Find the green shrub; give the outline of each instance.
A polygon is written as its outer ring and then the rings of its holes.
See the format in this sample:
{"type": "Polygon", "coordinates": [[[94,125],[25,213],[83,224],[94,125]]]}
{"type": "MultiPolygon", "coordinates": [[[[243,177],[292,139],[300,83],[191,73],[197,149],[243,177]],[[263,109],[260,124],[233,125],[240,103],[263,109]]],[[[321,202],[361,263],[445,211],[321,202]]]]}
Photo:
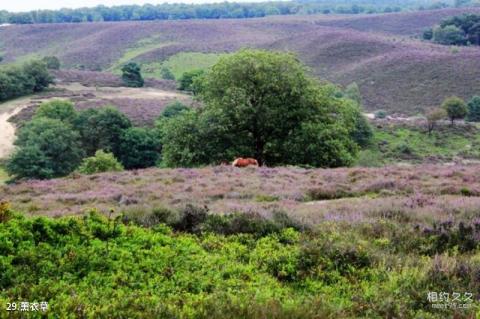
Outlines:
{"type": "Polygon", "coordinates": [[[171,118],[176,116],[182,112],[190,109],[189,107],[178,101],[174,101],[166,106],[164,110],[162,111],[161,116],[161,117],[166,118],[171,118]]]}
{"type": "Polygon", "coordinates": [[[175,80],[175,76],[174,75],[170,69],[166,67],[162,67],[160,70],[160,74],[162,79],[169,80],[175,80]]]}
{"type": "Polygon", "coordinates": [[[59,70],[61,65],[59,60],[57,57],[53,56],[44,56],[46,57],[42,58],[42,62],[44,62],[47,68],[50,69],[55,70],[59,70]]]}
{"type": "Polygon", "coordinates": [[[123,167],[117,160],[112,153],[107,153],[102,150],[98,150],[93,157],[84,158],[81,164],[78,168],[78,172],[82,174],[92,174],[111,171],[122,171],[123,167]]]}
{"type": "Polygon", "coordinates": [[[189,71],[184,73],[179,80],[179,90],[188,91],[190,91],[196,93],[195,80],[197,78],[199,78],[203,76],[205,72],[204,70],[198,69],[199,70],[195,70],[189,71]]]}
{"type": "Polygon", "coordinates": [[[468,109],[467,120],[473,122],[480,122],[480,96],[475,96],[471,98],[472,99],[468,102],[467,107],[468,109]]]}
{"type": "Polygon", "coordinates": [[[137,63],[131,62],[129,63],[128,63],[122,67],[122,79],[125,85],[129,87],[143,87],[144,83],[144,80],[141,74],[141,70],[139,65],[137,63]]]}
{"type": "Polygon", "coordinates": [[[55,100],[42,103],[36,111],[34,118],[38,118],[43,117],[52,119],[56,119],[62,121],[72,124],[74,123],[78,115],[76,111],[72,102],[65,100],[55,100]]]}
{"type": "Polygon", "coordinates": [[[378,119],[382,119],[387,118],[385,117],[389,114],[384,110],[379,110],[375,112],[374,116],[378,119]]]}

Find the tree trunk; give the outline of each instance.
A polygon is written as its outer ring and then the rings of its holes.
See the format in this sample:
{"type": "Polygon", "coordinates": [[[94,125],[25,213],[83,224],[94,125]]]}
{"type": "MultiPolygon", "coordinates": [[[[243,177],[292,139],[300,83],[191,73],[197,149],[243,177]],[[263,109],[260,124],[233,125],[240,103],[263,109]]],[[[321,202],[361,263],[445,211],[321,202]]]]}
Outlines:
{"type": "Polygon", "coordinates": [[[264,145],[265,143],[258,137],[256,137],[255,140],[255,159],[258,161],[259,165],[259,166],[263,166],[264,160],[264,153],[263,155],[264,149],[264,145]]]}

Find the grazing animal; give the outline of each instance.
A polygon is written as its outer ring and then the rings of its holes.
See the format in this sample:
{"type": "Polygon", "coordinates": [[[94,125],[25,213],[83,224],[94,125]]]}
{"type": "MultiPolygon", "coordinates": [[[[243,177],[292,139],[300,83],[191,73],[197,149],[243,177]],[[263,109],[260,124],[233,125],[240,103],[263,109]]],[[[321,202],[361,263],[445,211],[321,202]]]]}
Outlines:
{"type": "Polygon", "coordinates": [[[252,166],[256,166],[258,167],[259,165],[257,160],[252,158],[237,158],[233,161],[232,166],[235,167],[246,167],[252,165],[252,166]]]}

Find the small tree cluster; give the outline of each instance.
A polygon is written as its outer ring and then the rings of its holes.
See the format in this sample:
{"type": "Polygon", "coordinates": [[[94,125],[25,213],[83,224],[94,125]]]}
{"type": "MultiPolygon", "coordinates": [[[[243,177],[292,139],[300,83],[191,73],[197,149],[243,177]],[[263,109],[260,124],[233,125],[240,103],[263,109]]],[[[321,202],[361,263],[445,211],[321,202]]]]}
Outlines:
{"type": "Polygon", "coordinates": [[[141,70],[139,65],[137,63],[131,62],[129,63],[128,63],[122,67],[122,79],[125,85],[129,87],[143,87],[144,83],[144,80],[141,74],[141,70]]]}
{"type": "Polygon", "coordinates": [[[476,14],[466,14],[459,16],[455,16],[444,20],[432,29],[425,30],[422,37],[427,40],[432,40],[438,43],[448,45],[480,45],[480,15],[476,14]]]}
{"type": "Polygon", "coordinates": [[[71,102],[60,100],[55,100],[42,104],[37,110],[32,120],[19,130],[18,137],[15,143],[18,147],[7,162],[7,171],[16,178],[32,178],[43,179],[64,176],[72,172],[78,167],[80,172],[89,174],[109,170],[121,170],[123,166],[127,168],[142,168],[155,165],[160,155],[160,138],[153,129],[133,128],[128,118],[117,110],[111,107],[93,109],[77,112],[71,102]],[[120,159],[121,163],[117,162],[116,158],[120,159]]]}
{"type": "Polygon", "coordinates": [[[42,91],[47,88],[51,84],[53,83],[53,78],[49,73],[45,64],[40,61],[31,61],[20,67],[7,67],[0,70],[0,102],[17,97],[42,91]]]}

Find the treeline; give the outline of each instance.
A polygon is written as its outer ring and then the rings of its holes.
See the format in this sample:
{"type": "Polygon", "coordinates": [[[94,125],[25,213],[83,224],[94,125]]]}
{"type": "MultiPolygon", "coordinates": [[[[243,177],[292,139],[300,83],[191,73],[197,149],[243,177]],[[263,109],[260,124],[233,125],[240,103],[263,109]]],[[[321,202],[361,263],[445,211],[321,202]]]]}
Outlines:
{"type": "Polygon", "coordinates": [[[251,3],[230,3],[226,2],[211,4],[170,4],[166,3],[157,5],[146,4],[142,6],[136,5],[128,5],[108,7],[100,6],[89,8],[50,10],[40,10],[28,12],[12,13],[5,11],[0,11],[0,23],[22,24],[41,23],[64,23],[109,21],[164,20],[189,19],[249,18],[273,15],[312,14],[320,13],[327,14],[333,13],[342,14],[379,13],[398,12],[404,10],[413,10],[436,9],[450,6],[449,3],[431,0],[410,0],[406,1],[394,0],[362,0],[350,1],[344,0],[340,1],[326,0],[299,0],[295,1],[286,1],[251,3]]]}
{"type": "Polygon", "coordinates": [[[14,98],[42,91],[47,88],[53,81],[53,77],[48,73],[47,64],[43,61],[33,61],[26,63],[22,66],[13,66],[0,68],[0,102],[2,102],[14,98]]]}
{"type": "Polygon", "coordinates": [[[426,40],[431,40],[437,43],[447,45],[480,45],[480,15],[474,14],[463,14],[465,15],[452,17],[444,20],[438,25],[430,29],[425,30],[422,37],[426,40]]]}

